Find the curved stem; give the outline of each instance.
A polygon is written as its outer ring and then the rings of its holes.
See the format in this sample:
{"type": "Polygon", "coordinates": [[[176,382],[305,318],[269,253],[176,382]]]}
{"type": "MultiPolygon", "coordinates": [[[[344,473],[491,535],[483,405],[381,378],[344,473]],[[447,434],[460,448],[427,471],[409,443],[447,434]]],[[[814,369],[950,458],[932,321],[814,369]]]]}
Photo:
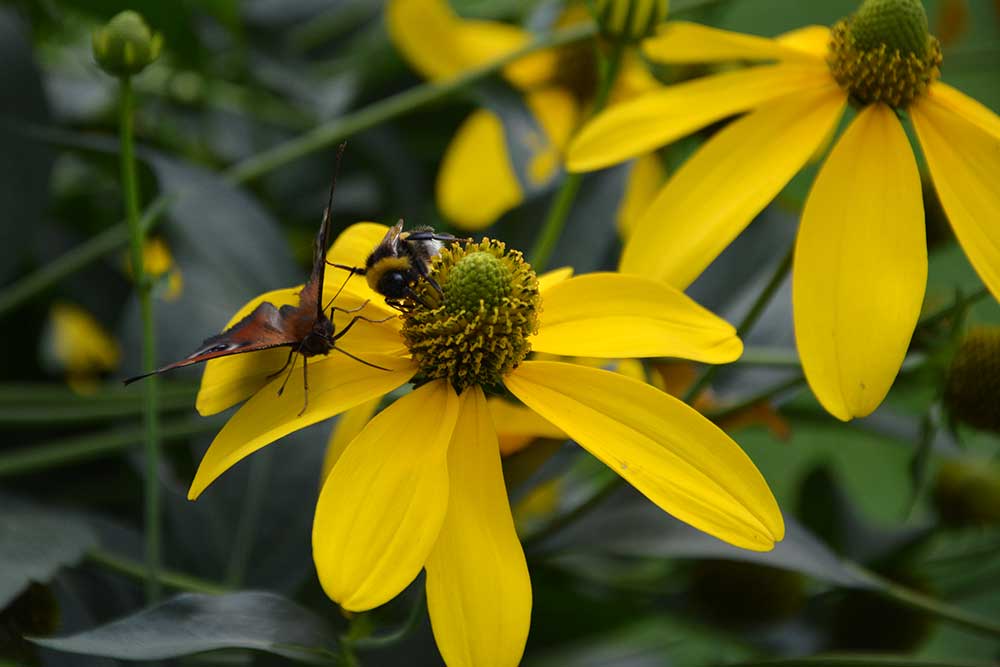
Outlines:
{"type": "MultiPolygon", "coordinates": [[[[738,326],[736,333],[741,339],[752,329],[788,275],[791,269],[795,246],[794,241],[776,268],[770,279],[738,326]]],[[[691,403],[711,381],[718,371],[719,366],[713,365],[706,367],[692,385],[688,388],[683,397],[684,402],[691,403]]]]}
{"type": "MultiPolygon", "coordinates": [[[[562,183],[553,200],[538,238],[529,256],[529,261],[536,272],[544,271],[560,237],[573,204],[579,191],[583,177],[581,173],[570,173],[565,175],[562,183]]],[[[626,46],[625,42],[617,42],[612,45],[610,54],[602,60],[602,74],[599,86],[589,116],[595,115],[605,107],[620,67],[626,46]]]]}
{"type": "MultiPolygon", "coordinates": [[[[589,23],[556,31],[538,38],[521,48],[447,81],[427,83],[374,103],[354,113],[328,121],[297,137],[235,164],[222,173],[231,184],[242,184],[308,155],[336,144],[349,136],[438,101],[495,73],[518,58],[540,50],[568,44],[592,37],[596,32],[595,26],[589,23]]],[[[91,238],[43,267],[0,290],[0,316],[7,314],[69,276],[126,244],[129,238],[127,224],[118,224],[91,238]]],[[[148,231],[156,224],[162,214],[182,193],[160,194],[143,215],[143,228],[148,231]]]]}
{"type": "MultiPolygon", "coordinates": [[[[190,592],[213,594],[221,594],[230,591],[226,586],[185,574],[160,569],[156,574],[158,582],[167,587],[183,591],[190,592]]],[[[94,563],[111,570],[139,580],[144,580],[147,576],[147,571],[143,564],[117,554],[101,549],[93,549],[87,554],[87,558],[94,563]]]]}
{"type": "MultiPolygon", "coordinates": [[[[134,152],[134,97],[130,77],[121,78],[120,125],[120,161],[122,185],[131,250],[131,269],[139,301],[142,324],[142,342],[143,372],[153,371],[156,363],[152,294],[144,272],[143,259],[144,231],[141,224],[134,152]]],[[[160,596],[160,582],[157,575],[160,564],[160,517],[158,408],[157,399],[158,378],[154,375],[144,383],[145,462],[146,466],[144,485],[144,519],[147,573],[146,592],[148,602],[155,602],[160,596]]]]}

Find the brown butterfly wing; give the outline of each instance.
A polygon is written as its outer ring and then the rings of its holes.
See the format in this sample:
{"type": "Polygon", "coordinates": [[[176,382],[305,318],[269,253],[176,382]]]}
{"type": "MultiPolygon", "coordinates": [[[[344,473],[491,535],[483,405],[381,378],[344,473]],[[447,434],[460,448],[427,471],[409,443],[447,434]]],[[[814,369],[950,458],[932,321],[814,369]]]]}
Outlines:
{"type": "Polygon", "coordinates": [[[300,338],[279,309],[269,302],[262,302],[250,314],[224,332],[206,339],[195,352],[181,360],[167,365],[149,373],[129,378],[124,381],[125,385],[151,375],[221,357],[284,346],[294,346],[300,342],[300,338]]]}

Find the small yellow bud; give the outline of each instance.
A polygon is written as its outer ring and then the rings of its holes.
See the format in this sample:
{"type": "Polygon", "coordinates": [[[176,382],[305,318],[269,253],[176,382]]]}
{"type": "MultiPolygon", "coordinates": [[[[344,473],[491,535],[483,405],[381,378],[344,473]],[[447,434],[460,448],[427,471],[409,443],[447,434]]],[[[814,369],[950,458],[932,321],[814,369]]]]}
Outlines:
{"type": "Polygon", "coordinates": [[[162,35],[152,31],[140,15],[134,11],[126,10],[116,15],[104,26],[95,31],[92,36],[92,47],[95,60],[107,73],[118,77],[130,76],[140,73],[144,68],[158,58],[162,45],[162,35]]]}
{"type": "Polygon", "coordinates": [[[639,41],[652,34],[655,30],[657,25],[665,20],[668,8],[668,0],[592,0],[592,11],[602,33],[606,38],[630,42],[639,41]]]}

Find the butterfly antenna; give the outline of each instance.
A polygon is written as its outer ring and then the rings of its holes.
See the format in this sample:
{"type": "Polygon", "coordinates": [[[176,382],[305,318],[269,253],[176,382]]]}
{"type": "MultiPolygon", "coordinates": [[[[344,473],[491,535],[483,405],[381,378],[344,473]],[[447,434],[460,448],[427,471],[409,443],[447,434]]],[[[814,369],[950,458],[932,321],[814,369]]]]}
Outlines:
{"type": "Polygon", "coordinates": [[[327,304],[323,309],[324,313],[333,304],[340,295],[346,286],[348,282],[354,273],[353,268],[351,268],[350,272],[345,280],[337,291],[327,304]]]}
{"type": "Polygon", "coordinates": [[[328,217],[331,215],[333,198],[336,185],[337,176],[339,172],[343,155],[346,148],[347,142],[345,141],[338,146],[332,179],[328,196],[328,204],[324,215],[328,217]]]}

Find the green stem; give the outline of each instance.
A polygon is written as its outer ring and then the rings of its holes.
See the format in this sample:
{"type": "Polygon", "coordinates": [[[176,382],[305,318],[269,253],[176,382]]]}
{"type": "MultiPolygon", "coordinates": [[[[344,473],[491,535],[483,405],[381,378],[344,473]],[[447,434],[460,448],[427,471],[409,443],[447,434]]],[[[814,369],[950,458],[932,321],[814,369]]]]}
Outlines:
{"type": "MultiPolygon", "coordinates": [[[[158,583],[169,588],[190,592],[212,594],[222,594],[230,591],[229,587],[182,573],[162,569],[158,569],[156,573],[158,583]]],[[[148,576],[148,570],[144,564],[102,549],[93,549],[87,554],[88,560],[96,564],[140,581],[145,580],[148,576]]]]}
{"type": "Polygon", "coordinates": [[[981,633],[1000,636],[1000,624],[991,618],[984,617],[900,585],[860,566],[856,565],[852,567],[860,577],[870,580],[878,587],[874,590],[909,607],[923,611],[961,626],[981,633]]]}
{"type": "MultiPolygon", "coordinates": [[[[583,174],[579,173],[567,173],[564,178],[561,185],[552,202],[538,238],[529,256],[529,261],[536,272],[544,271],[560,237],[582,183],[583,174]]],[[[607,102],[620,67],[626,46],[625,42],[619,41],[612,45],[610,54],[602,60],[602,74],[599,86],[589,115],[593,116],[603,109],[607,102]]]]}
{"type": "MultiPolygon", "coordinates": [[[[144,232],[141,222],[134,150],[134,97],[130,77],[121,77],[120,126],[121,145],[120,152],[122,185],[131,250],[131,269],[140,305],[143,344],[142,348],[143,372],[150,372],[156,368],[155,337],[152,295],[144,270],[143,261],[144,232]]],[[[147,583],[146,587],[147,601],[151,603],[159,600],[160,584],[157,574],[160,564],[160,510],[158,410],[157,399],[158,378],[154,375],[144,383],[145,457],[146,461],[144,519],[146,543],[147,583]]]]}
{"type": "MultiPolygon", "coordinates": [[[[597,29],[590,23],[559,30],[538,38],[519,49],[447,81],[424,84],[375,103],[352,114],[328,121],[297,137],[235,164],[223,173],[229,183],[242,184],[310,154],[329,147],[354,134],[438,101],[491,75],[517,59],[539,50],[561,46],[593,37],[597,29]]],[[[0,291],[0,316],[5,315],[69,276],[126,244],[129,237],[126,224],[118,224],[93,237],[51,262],[0,291]]],[[[181,193],[159,196],[147,210],[143,218],[143,228],[148,231],[181,193]]]]}
{"type": "MultiPolygon", "coordinates": [[[[0,426],[36,426],[46,429],[55,425],[70,424],[78,424],[132,417],[145,413],[144,395],[142,404],[135,401],[116,401],[70,402],[66,404],[20,404],[6,405],[0,402],[0,426]]],[[[165,412],[190,408],[193,396],[189,395],[176,396],[158,401],[158,407],[161,412],[165,412]]]]}
{"type": "MultiPolygon", "coordinates": [[[[143,442],[146,433],[145,425],[126,429],[114,428],[97,434],[58,440],[24,447],[0,454],[0,478],[21,475],[96,459],[116,453],[143,442]]],[[[189,418],[164,424],[160,432],[163,441],[172,441],[218,430],[224,422],[221,418],[189,418]]]]}
{"type": "Polygon", "coordinates": [[[730,406],[704,414],[707,418],[714,422],[720,422],[757,404],[770,399],[777,395],[789,390],[800,386],[806,382],[803,375],[798,375],[776,384],[756,394],[730,406]]]}
{"type": "Polygon", "coordinates": [[[254,532],[266,492],[271,464],[266,456],[257,456],[252,458],[244,497],[225,578],[226,584],[237,588],[243,581],[253,543],[254,532]]]}
{"type": "MultiPolygon", "coordinates": [[[[756,323],[788,275],[791,269],[795,246],[793,242],[776,268],[770,279],[738,326],[736,333],[741,339],[745,337],[756,323]]],[[[700,375],[684,394],[683,400],[690,404],[712,380],[720,367],[716,365],[711,365],[704,369],[700,375]]]]}

